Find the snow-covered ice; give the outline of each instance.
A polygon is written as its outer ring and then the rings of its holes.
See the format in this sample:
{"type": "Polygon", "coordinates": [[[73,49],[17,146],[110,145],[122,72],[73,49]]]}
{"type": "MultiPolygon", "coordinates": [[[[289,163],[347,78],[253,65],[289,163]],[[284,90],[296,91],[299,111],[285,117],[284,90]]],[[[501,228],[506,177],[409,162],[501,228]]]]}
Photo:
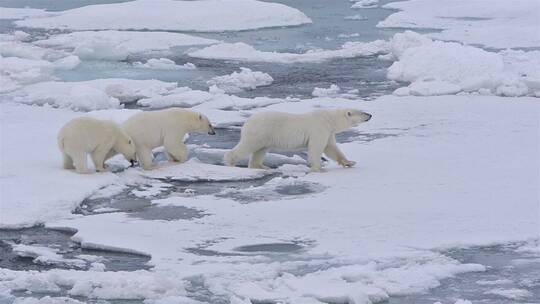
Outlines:
{"type": "Polygon", "coordinates": [[[242,42],[232,43],[225,43],[217,44],[198,50],[189,53],[190,56],[198,58],[215,59],[223,59],[253,62],[291,63],[312,62],[321,62],[327,60],[339,58],[351,58],[365,56],[371,56],[385,52],[386,41],[378,40],[369,43],[359,42],[348,42],[342,45],[340,49],[332,50],[314,50],[303,53],[286,53],[262,51],[256,49],[252,46],[242,42]]]}
{"type": "Polygon", "coordinates": [[[240,92],[244,90],[255,89],[256,87],[268,85],[273,82],[273,78],[268,74],[263,72],[257,71],[253,71],[250,69],[241,67],[239,72],[235,71],[229,75],[217,76],[206,82],[210,86],[214,86],[218,89],[226,93],[236,93],[240,92]]]}
{"type": "Polygon", "coordinates": [[[400,10],[379,23],[379,27],[394,27],[439,29],[443,31],[428,34],[432,37],[444,40],[460,41],[469,44],[479,44],[493,48],[540,47],[540,29],[538,23],[540,19],[540,2],[533,0],[522,0],[514,1],[510,4],[504,1],[473,0],[438,1],[426,0],[411,0],[387,3],[384,7],[400,10]]]}
{"type": "MultiPolygon", "coordinates": [[[[124,249],[151,255],[155,271],[130,276],[130,280],[157,279],[177,292],[164,293],[163,289],[147,289],[143,295],[131,290],[131,296],[155,299],[170,295],[183,296],[184,281],[176,279],[174,285],[167,285],[171,277],[202,276],[211,292],[233,299],[308,301],[331,299],[355,300],[361,304],[386,299],[390,296],[420,292],[439,285],[440,280],[462,272],[485,270],[482,265],[461,263],[427,249],[470,244],[485,244],[535,237],[538,226],[536,188],[540,179],[538,175],[538,104],[534,98],[509,98],[485,96],[399,97],[386,96],[369,103],[359,103],[361,107],[374,115],[373,120],[359,128],[364,132],[391,133],[396,135],[368,143],[354,142],[341,145],[345,153],[360,163],[356,169],[340,169],[331,163],[326,173],[299,175],[299,181],[315,183],[325,187],[325,191],[281,201],[241,204],[232,200],[213,196],[173,197],[155,203],[195,208],[209,215],[196,220],[150,221],[128,217],[120,212],[81,217],[70,215],[69,211],[77,202],[63,193],[63,206],[58,204],[59,194],[46,193],[48,200],[25,201],[26,210],[33,212],[40,206],[50,211],[48,225],[74,228],[78,231],[75,237],[83,247],[124,249]],[[243,245],[281,243],[295,241],[304,248],[297,261],[267,263],[263,255],[233,255],[243,245]],[[185,249],[200,248],[225,255],[200,256],[185,249]],[[298,270],[311,267],[318,268],[331,264],[318,272],[303,273],[298,270]]],[[[60,169],[52,136],[44,136],[45,128],[34,128],[47,152],[30,163],[22,162],[27,169],[14,171],[21,177],[36,176],[34,182],[26,183],[37,195],[38,173],[47,171],[46,178],[58,181],[60,185],[70,182],[72,192],[80,192],[79,200],[91,192],[88,180],[94,177],[109,184],[122,177],[109,173],[90,176],[80,176],[60,169]],[[62,172],[69,178],[59,178],[62,172]]],[[[21,114],[35,113],[48,121],[59,121],[57,115],[70,112],[56,109],[3,105],[3,111],[9,113],[3,123],[14,128],[16,121],[24,129],[36,124],[32,119],[20,120],[21,114]]],[[[192,161],[185,166],[200,178],[213,175],[207,169],[226,176],[238,176],[237,170],[251,174],[258,171],[200,164],[192,161]]],[[[38,273],[26,272],[16,273],[3,271],[3,284],[13,285],[10,276],[17,275],[19,284],[39,279],[54,284],[56,270],[38,273]]],[[[72,288],[71,295],[89,295],[106,298],[128,293],[128,286],[106,292],[90,288],[72,288]]],[[[72,273],[67,277],[84,283],[91,277],[99,285],[120,275],[106,272],[98,277],[82,272],[72,273]]],[[[185,168],[171,165],[171,172],[157,170],[147,173],[159,178],[176,176],[185,168]]],[[[36,144],[30,136],[18,139],[9,137],[8,146],[36,144]]],[[[318,104],[312,101],[275,104],[287,108],[297,104],[299,110],[318,104]]],[[[19,211],[6,218],[12,221],[39,217],[34,213],[24,214],[19,211]]],[[[12,172],[3,180],[15,189],[17,184],[12,172]]],[[[261,185],[260,192],[275,185],[261,185]]]]}
{"type": "Polygon", "coordinates": [[[7,95],[8,99],[17,103],[42,105],[47,104],[55,107],[86,111],[93,110],[116,108],[120,107],[121,103],[125,103],[134,102],[140,99],[158,96],[169,93],[177,87],[176,83],[171,83],[155,80],[110,79],[96,79],[96,80],[77,82],[62,82],[58,81],[48,82],[42,82],[26,86],[7,95]]]}
{"type": "Polygon", "coordinates": [[[312,22],[309,18],[298,10],[282,4],[252,0],[237,0],[233,1],[223,0],[191,1],[155,0],[136,0],[122,3],[91,5],[60,12],[56,15],[50,17],[30,18],[16,21],[17,25],[27,27],[84,30],[103,30],[107,29],[128,30],[163,30],[208,32],[227,31],[235,31],[271,27],[299,25],[312,22]],[[122,17],[118,18],[118,12],[122,12],[122,17]],[[96,22],[95,16],[99,16],[99,22],[96,22]]]}
{"type": "Polygon", "coordinates": [[[125,60],[130,55],[160,51],[167,51],[174,47],[212,44],[220,41],[178,33],[143,31],[145,32],[108,30],[106,31],[85,31],[54,35],[46,39],[36,41],[33,44],[44,47],[52,47],[71,51],[76,55],[83,59],[125,60]]]}

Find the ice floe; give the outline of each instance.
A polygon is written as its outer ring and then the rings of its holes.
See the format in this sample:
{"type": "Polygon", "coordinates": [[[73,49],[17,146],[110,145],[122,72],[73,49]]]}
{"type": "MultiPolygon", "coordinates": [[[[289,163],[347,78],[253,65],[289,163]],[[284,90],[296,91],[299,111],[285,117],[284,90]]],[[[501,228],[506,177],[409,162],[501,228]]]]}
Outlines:
{"type": "Polygon", "coordinates": [[[32,18],[16,21],[17,25],[26,27],[83,30],[103,30],[108,29],[131,30],[164,30],[213,32],[220,31],[235,31],[271,27],[299,25],[312,22],[309,18],[298,10],[282,4],[250,0],[240,0],[236,1],[220,0],[195,1],[149,0],[137,0],[121,3],[90,5],[60,12],[56,16],[32,18]],[[99,16],[99,22],[96,22],[95,16],[99,16]],[[118,12],[123,12],[119,17],[118,12]]]}
{"type": "Polygon", "coordinates": [[[145,32],[108,30],[106,31],[85,31],[54,35],[46,39],[36,41],[34,44],[40,46],[53,47],[59,49],[72,51],[76,55],[83,59],[125,60],[129,55],[161,51],[167,51],[174,47],[201,45],[207,45],[220,42],[216,40],[203,38],[185,34],[178,33],[143,31],[145,32]]]}
{"type": "Polygon", "coordinates": [[[214,86],[225,93],[237,93],[246,90],[255,89],[256,87],[269,85],[273,82],[273,78],[268,74],[263,72],[257,71],[253,71],[248,68],[241,67],[239,72],[234,71],[234,72],[228,75],[221,76],[217,76],[206,82],[210,86],[214,86]]]}
{"type": "Polygon", "coordinates": [[[540,2],[533,0],[523,0],[515,1],[510,5],[503,1],[465,0],[449,1],[413,0],[388,3],[384,7],[400,10],[379,23],[378,26],[383,27],[419,28],[438,29],[442,31],[429,34],[431,37],[444,40],[460,41],[470,44],[480,44],[491,48],[540,47],[540,37],[538,27],[538,21],[540,17],[540,2]]]}
{"type": "Polygon", "coordinates": [[[86,111],[103,109],[116,108],[120,107],[121,103],[125,103],[134,102],[142,98],[148,98],[165,94],[176,88],[176,83],[171,83],[155,80],[110,79],[98,79],[94,80],[78,82],[62,82],[58,81],[42,82],[26,86],[19,90],[10,93],[7,98],[12,101],[25,104],[50,105],[55,107],[86,111]]]}
{"type": "Polygon", "coordinates": [[[370,42],[348,42],[342,45],[340,49],[332,50],[312,50],[305,53],[286,53],[262,51],[256,49],[252,46],[242,42],[217,44],[198,50],[189,53],[189,56],[198,58],[236,60],[250,62],[296,63],[303,62],[321,62],[327,60],[338,58],[351,58],[365,56],[371,56],[385,52],[386,41],[381,40],[370,42]]]}

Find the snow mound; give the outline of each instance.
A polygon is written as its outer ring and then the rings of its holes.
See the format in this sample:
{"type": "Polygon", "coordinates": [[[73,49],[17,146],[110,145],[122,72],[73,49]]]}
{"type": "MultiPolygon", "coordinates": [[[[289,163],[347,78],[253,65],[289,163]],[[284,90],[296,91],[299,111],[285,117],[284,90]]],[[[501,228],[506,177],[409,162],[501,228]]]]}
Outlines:
{"type": "Polygon", "coordinates": [[[337,58],[350,58],[375,55],[387,52],[387,42],[381,40],[377,40],[372,42],[346,42],[340,49],[334,50],[314,50],[299,54],[295,53],[290,53],[268,52],[256,50],[253,46],[241,42],[233,43],[225,43],[213,45],[187,54],[190,56],[198,58],[234,60],[252,62],[296,63],[309,62],[320,62],[337,58]]]}
{"type": "Polygon", "coordinates": [[[328,88],[317,88],[319,87],[314,88],[313,93],[312,91],[312,96],[317,97],[334,97],[338,96],[341,90],[340,87],[334,84],[333,84],[328,88]]]}
{"type": "Polygon", "coordinates": [[[92,5],[60,12],[56,16],[37,18],[30,18],[15,22],[18,26],[38,28],[84,30],[103,30],[108,29],[131,30],[165,30],[210,32],[246,30],[269,27],[292,26],[311,23],[310,19],[300,11],[282,4],[250,0],[234,0],[181,1],[165,0],[138,0],[121,3],[92,5]],[[96,22],[95,16],[99,16],[99,22],[96,22]],[[119,16],[118,12],[123,12],[119,16]]]}
{"type": "Polygon", "coordinates": [[[26,104],[49,105],[61,108],[69,108],[74,110],[83,111],[116,108],[120,107],[121,103],[127,103],[134,102],[142,98],[147,98],[157,96],[168,93],[176,87],[176,83],[171,83],[155,80],[108,79],[98,79],[89,81],[75,82],[56,82],[52,81],[44,82],[28,85],[7,95],[8,99],[14,102],[26,104]]]}
{"type": "Polygon", "coordinates": [[[273,82],[273,78],[269,74],[258,71],[253,71],[248,68],[241,67],[239,72],[234,71],[234,72],[228,75],[214,77],[206,82],[210,86],[214,86],[218,89],[226,93],[237,93],[247,89],[247,90],[251,90],[256,88],[256,87],[269,85],[273,82]]]}
{"type": "Polygon", "coordinates": [[[484,94],[494,94],[502,96],[515,96],[534,95],[540,88],[540,71],[532,67],[540,65],[540,51],[515,51],[509,50],[498,53],[486,51],[482,49],[453,42],[434,41],[421,35],[408,31],[401,34],[396,34],[390,42],[390,52],[397,60],[389,67],[387,77],[392,80],[410,82],[409,87],[397,89],[395,95],[433,95],[454,94],[462,91],[467,92],[478,92],[484,94]]]}
{"type": "Polygon", "coordinates": [[[414,0],[408,1],[393,2],[385,5],[385,8],[399,9],[400,11],[391,15],[376,26],[383,27],[420,28],[442,29],[440,33],[428,34],[434,38],[445,40],[459,41],[472,44],[481,44],[488,47],[497,48],[528,47],[540,47],[540,36],[538,30],[538,22],[540,15],[540,2],[535,0],[523,0],[513,1],[511,5],[503,1],[467,0],[445,1],[414,0]]]}
{"type": "MultiPolygon", "coordinates": [[[[40,293],[55,293],[61,290],[60,286],[67,288],[69,296],[97,299],[112,299],[135,300],[150,298],[173,296],[181,296],[186,294],[184,282],[174,277],[170,277],[143,270],[110,272],[106,271],[87,271],[61,270],[55,269],[41,272],[33,271],[14,271],[6,269],[0,269],[1,285],[11,285],[14,289],[40,293]]],[[[76,302],[43,302],[36,302],[50,304],[65,303],[71,304],[76,302]]]]}
{"type": "Polygon", "coordinates": [[[183,164],[176,164],[168,162],[151,171],[142,171],[142,175],[146,177],[152,178],[167,179],[179,181],[241,181],[260,178],[273,173],[267,170],[251,169],[236,167],[232,167],[213,165],[202,163],[195,159],[191,159],[183,164]]]}
{"type": "Polygon", "coordinates": [[[140,62],[134,62],[133,64],[135,67],[162,70],[193,70],[197,67],[193,64],[188,62],[183,65],[178,65],[173,61],[167,58],[161,58],[157,59],[153,58],[144,63],[140,62]]]}
{"type": "Polygon", "coordinates": [[[55,35],[43,40],[39,40],[34,43],[39,46],[53,47],[72,51],[76,55],[84,59],[125,60],[129,55],[141,53],[147,53],[153,51],[167,51],[174,47],[198,45],[207,45],[220,42],[216,40],[203,38],[185,34],[165,32],[154,32],[150,31],[144,32],[107,30],[109,31],[86,31],[55,35]]]}

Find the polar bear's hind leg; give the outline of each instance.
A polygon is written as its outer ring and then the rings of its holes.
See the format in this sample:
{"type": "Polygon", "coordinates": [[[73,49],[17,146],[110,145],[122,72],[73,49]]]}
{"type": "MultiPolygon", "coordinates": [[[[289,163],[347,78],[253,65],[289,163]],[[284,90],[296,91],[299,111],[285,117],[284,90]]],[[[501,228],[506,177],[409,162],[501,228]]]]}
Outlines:
{"type": "Polygon", "coordinates": [[[225,153],[224,160],[225,164],[228,166],[235,166],[236,162],[247,157],[253,152],[249,147],[248,145],[242,143],[242,140],[240,143],[236,145],[233,149],[225,153]]]}
{"type": "Polygon", "coordinates": [[[66,169],[72,169],[76,168],[74,166],[73,160],[69,155],[64,152],[62,152],[63,158],[63,168],[66,169]]]}
{"type": "Polygon", "coordinates": [[[249,168],[264,169],[270,169],[270,168],[266,166],[265,167],[263,163],[265,155],[268,149],[267,148],[263,148],[256,151],[254,152],[251,157],[249,163],[249,168]]]}
{"type": "Polygon", "coordinates": [[[86,152],[82,151],[78,151],[80,152],[73,153],[71,156],[73,160],[73,163],[77,172],[82,174],[86,174],[90,173],[87,166],[87,156],[86,152]]]}

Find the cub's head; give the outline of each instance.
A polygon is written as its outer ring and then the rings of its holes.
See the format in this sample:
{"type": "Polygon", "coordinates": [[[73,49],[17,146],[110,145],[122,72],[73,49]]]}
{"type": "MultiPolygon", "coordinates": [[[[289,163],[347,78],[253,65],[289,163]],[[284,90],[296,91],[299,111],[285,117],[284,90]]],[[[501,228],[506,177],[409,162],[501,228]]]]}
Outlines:
{"type": "Polygon", "coordinates": [[[197,114],[198,116],[196,125],[194,129],[195,132],[199,132],[203,133],[206,132],[210,135],[214,135],[216,134],[214,129],[209,120],[205,115],[198,113],[197,114]]]}
{"type": "Polygon", "coordinates": [[[114,150],[124,155],[125,158],[133,164],[136,160],[136,152],[135,145],[133,141],[125,132],[121,131],[120,130],[120,135],[118,136],[117,141],[114,147],[114,150]]]}

